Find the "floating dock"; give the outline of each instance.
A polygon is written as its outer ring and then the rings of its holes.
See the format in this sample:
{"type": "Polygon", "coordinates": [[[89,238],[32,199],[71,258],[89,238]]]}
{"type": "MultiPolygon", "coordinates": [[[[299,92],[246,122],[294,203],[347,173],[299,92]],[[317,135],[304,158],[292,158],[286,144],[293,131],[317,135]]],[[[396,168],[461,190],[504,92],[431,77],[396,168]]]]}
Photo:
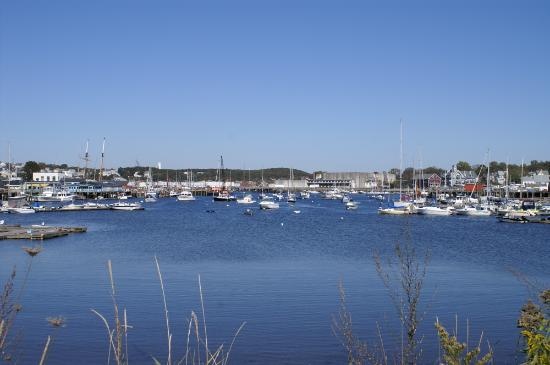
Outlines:
{"type": "Polygon", "coordinates": [[[49,239],[57,237],[65,236],[72,233],[82,233],[87,231],[87,227],[60,227],[36,225],[31,226],[9,225],[0,225],[0,240],[9,239],[18,239],[41,240],[49,239]]]}

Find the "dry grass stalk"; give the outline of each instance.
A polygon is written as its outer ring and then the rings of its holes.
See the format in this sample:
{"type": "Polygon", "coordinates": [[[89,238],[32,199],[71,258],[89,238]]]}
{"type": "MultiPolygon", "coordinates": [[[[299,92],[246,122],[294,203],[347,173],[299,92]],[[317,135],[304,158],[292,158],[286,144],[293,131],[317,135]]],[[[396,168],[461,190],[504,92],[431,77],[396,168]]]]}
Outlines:
{"type": "Polygon", "coordinates": [[[44,349],[42,353],[41,359],[40,360],[39,365],[44,365],[45,363],[45,362],[49,348],[50,342],[51,342],[51,338],[52,337],[48,336],[44,349]]]}
{"type": "Polygon", "coordinates": [[[421,350],[420,345],[423,338],[418,338],[417,333],[418,327],[423,317],[419,313],[419,305],[422,290],[430,257],[428,250],[422,258],[419,257],[413,244],[408,226],[404,232],[404,243],[397,242],[395,248],[396,263],[389,259],[385,265],[380,255],[376,251],[374,254],[374,259],[376,270],[384,285],[387,289],[398,314],[404,334],[401,349],[401,364],[416,364],[421,354],[421,350]]]}
{"type": "Polygon", "coordinates": [[[158,260],[156,256],[154,257],[155,261],[158,275],[160,283],[164,307],[165,320],[166,324],[167,337],[168,347],[168,352],[167,365],[172,365],[172,351],[171,347],[172,335],[170,329],[169,317],[163,280],[158,260]]]}
{"type": "Polygon", "coordinates": [[[110,364],[111,357],[111,353],[113,354],[114,360],[117,365],[123,365],[128,363],[127,352],[127,346],[125,346],[123,338],[125,339],[127,344],[127,330],[131,327],[127,325],[126,316],[126,312],[124,309],[124,325],[121,324],[119,313],[118,304],[116,298],[116,294],[114,278],[112,268],[112,264],[110,260],[108,260],[108,270],[111,287],[111,295],[114,313],[114,327],[112,330],[109,323],[105,317],[94,309],[90,310],[99,317],[104,324],[107,331],[109,342],[109,349],[107,363],[110,364]]]}
{"type": "MultiPolygon", "coordinates": [[[[243,322],[236,332],[233,338],[230,346],[227,352],[224,351],[224,344],[220,345],[215,351],[210,351],[208,345],[205,314],[204,299],[202,284],[199,276],[199,290],[201,302],[202,316],[202,322],[198,317],[195,312],[191,311],[191,317],[188,323],[188,329],[185,353],[183,357],[177,364],[201,365],[227,365],[229,362],[229,357],[236,338],[244,327],[247,322],[243,322]],[[204,332],[204,339],[200,336],[204,332]],[[200,326],[201,321],[203,328],[200,326]]],[[[111,261],[108,261],[108,268],[111,287],[111,295],[113,303],[114,315],[114,325],[112,329],[108,320],[100,313],[93,309],[90,310],[100,318],[106,329],[109,342],[107,364],[110,364],[112,354],[114,361],[117,365],[124,365],[128,364],[128,348],[127,329],[131,328],[128,324],[126,310],[123,311],[123,325],[120,321],[111,261]]],[[[164,309],[165,322],[168,345],[168,350],[167,365],[172,365],[173,361],[172,350],[172,333],[170,329],[170,324],[169,315],[164,284],[159,262],[155,255],[155,262],[158,276],[160,283],[164,309]]],[[[161,365],[161,362],[152,356],[153,363],[157,365],[161,365]]]]}
{"type": "Polygon", "coordinates": [[[0,360],[5,360],[7,361],[12,359],[12,355],[13,349],[11,349],[11,342],[7,339],[11,328],[20,309],[19,305],[13,301],[14,289],[14,283],[16,275],[16,270],[14,266],[9,277],[4,286],[0,300],[0,360]]]}
{"type": "Polygon", "coordinates": [[[384,348],[379,326],[377,324],[380,337],[380,348],[371,350],[367,342],[363,342],[356,337],[353,330],[353,324],[351,314],[347,308],[345,290],[342,282],[340,281],[338,288],[339,289],[340,307],[338,315],[332,317],[332,330],[334,334],[341,342],[347,353],[347,365],[358,365],[369,364],[378,365],[387,364],[387,357],[384,348]]]}

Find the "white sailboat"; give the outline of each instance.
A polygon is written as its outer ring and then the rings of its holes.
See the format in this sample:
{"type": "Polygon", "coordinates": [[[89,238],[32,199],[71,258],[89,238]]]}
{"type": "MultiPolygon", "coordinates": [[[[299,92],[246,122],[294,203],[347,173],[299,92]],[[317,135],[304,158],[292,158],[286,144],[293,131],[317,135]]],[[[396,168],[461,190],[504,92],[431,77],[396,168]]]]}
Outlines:
{"type": "Polygon", "coordinates": [[[385,208],[379,208],[378,212],[379,214],[396,215],[406,215],[412,213],[412,203],[408,201],[403,201],[402,190],[402,182],[403,160],[403,124],[400,119],[400,157],[399,196],[399,200],[393,202],[393,207],[385,208]]]}
{"type": "Polygon", "coordinates": [[[230,193],[226,186],[225,171],[224,165],[223,162],[223,156],[220,156],[220,162],[219,177],[221,178],[222,184],[221,190],[216,195],[215,194],[213,199],[214,201],[218,201],[227,202],[236,200],[236,198],[232,195],[230,193]]]}
{"type": "Polygon", "coordinates": [[[290,168],[288,189],[287,194],[287,202],[291,203],[295,203],[296,201],[296,196],[292,191],[292,186],[294,177],[293,174],[293,170],[294,169],[290,168]]]}

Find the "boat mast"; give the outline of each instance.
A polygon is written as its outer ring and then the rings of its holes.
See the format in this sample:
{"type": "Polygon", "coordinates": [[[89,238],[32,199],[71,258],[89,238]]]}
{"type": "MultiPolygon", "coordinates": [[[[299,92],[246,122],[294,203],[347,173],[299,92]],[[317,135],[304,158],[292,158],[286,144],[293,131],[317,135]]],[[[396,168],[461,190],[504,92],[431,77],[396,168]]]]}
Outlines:
{"type": "Polygon", "coordinates": [[[489,198],[491,195],[491,160],[489,157],[489,151],[491,150],[487,150],[487,205],[489,205],[489,198]]]}
{"type": "Polygon", "coordinates": [[[524,158],[522,158],[521,170],[520,185],[521,185],[520,192],[520,199],[522,199],[522,192],[523,184],[524,168],[524,158]]]}
{"type": "Polygon", "coordinates": [[[102,180],[102,174],[104,166],[104,158],[105,142],[105,138],[104,136],[102,146],[101,159],[99,175],[99,182],[103,181],[102,180]]]}
{"type": "Polygon", "coordinates": [[[222,190],[223,192],[226,188],[225,172],[224,169],[223,156],[220,156],[220,175],[222,182],[222,190]]]}
{"type": "Polygon", "coordinates": [[[83,158],[85,164],[83,177],[84,179],[84,181],[86,181],[87,173],[89,158],[89,139],[86,140],[86,145],[85,154],[83,158]]]}
{"type": "Polygon", "coordinates": [[[507,159],[506,168],[506,177],[505,182],[506,186],[505,191],[506,202],[508,203],[509,195],[509,169],[508,167],[509,159],[507,159]]]}
{"type": "Polygon", "coordinates": [[[403,128],[402,119],[400,119],[400,176],[399,195],[399,201],[402,201],[402,180],[403,160],[403,128]]]}

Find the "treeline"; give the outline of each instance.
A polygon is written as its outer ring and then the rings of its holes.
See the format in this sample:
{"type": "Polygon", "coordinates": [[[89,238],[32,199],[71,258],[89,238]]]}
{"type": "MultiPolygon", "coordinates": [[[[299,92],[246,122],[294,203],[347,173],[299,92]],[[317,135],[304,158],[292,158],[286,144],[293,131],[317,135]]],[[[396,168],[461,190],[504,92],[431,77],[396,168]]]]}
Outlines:
{"type": "MultiPolygon", "coordinates": [[[[254,181],[258,182],[262,180],[262,175],[265,182],[270,182],[277,179],[288,179],[290,174],[289,168],[278,167],[280,168],[271,168],[259,170],[225,169],[222,174],[226,181],[254,181]]],[[[151,172],[154,180],[186,181],[189,173],[191,170],[194,181],[209,180],[211,181],[222,178],[221,173],[218,169],[165,169],[151,168],[151,172]]],[[[122,167],[118,169],[119,175],[124,178],[133,178],[136,172],[142,177],[150,168],[135,166],[133,167],[122,167]]],[[[312,175],[309,173],[301,170],[293,170],[294,179],[310,178],[312,175]]]]}
{"type": "MultiPolygon", "coordinates": [[[[224,173],[227,181],[261,181],[263,172],[264,181],[269,182],[278,179],[289,179],[289,168],[280,167],[257,170],[226,169],[224,173]]],[[[511,182],[516,183],[521,182],[522,170],[524,175],[541,170],[550,171],[550,161],[543,161],[533,160],[523,166],[516,164],[507,164],[511,182]]],[[[24,165],[22,171],[23,178],[29,182],[32,178],[32,174],[47,168],[51,170],[82,169],[82,167],[72,166],[65,164],[51,164],[33,161],[27,161],[24,165]]],[[[152,173],[155,180],[185,181],[187,177],[187,169],[164,169],[152,168],[152,173]]],[[[481,169],[480,179],[486,181],[487,168],[483,165],[473,165],[464,161],[458,161],[455,166],[461,171],[474,171],[477,175],[481,169]]],[[[200,169],[192,169],[194,180],[216,180],[218,169],[200,169]]],[[[121,167],[117,169],[120,176],[127,179],[133,177],[136,172],[142,176],[149,168],[147,167],[136,166],[132,167],[121,167]]],[[[448,170],[433,166],[422,168],[425,179],[434,173],[442,177],[448,170]]],[[[403,170],[403,181],[413,181],[414,172],[421,173],[419,168],[408,167],[403,170]]],[[[490,168],[492,172],[506,170],[506,162],[491,161],[490,168]]],[[[294,170],[294,179],[312,178],[312,174],[302,170],[294,170]]],[[[87,174],[90,179],[99,174],[99,169],[89,168],[87,174]]],[[[388,171],[399,177],[399,169],[393,168],[388,171]]]]}
{"type": "MultiPolygon", "coordinates": [[[[550,161],[543,161],[533,160],[523,166],[516,164],[508,164],[508,170],[511,183],[521,183],[522,170],[523,168],[523,176],[526,176],[527,174],[541,170],[546,171],[550,171],[550,161]]],[[[486,181],[487,171],[487,165],[472,165],[469,163],[464,161],[460,161],[455,164],[458,170],[463,171],[474,171],[476,177],[479,172],[481,182],[486,181]]],[[[431,174],[435,173],[442,177],[449,171],[444,169],[432,166],[422,169],[425,179],[428,179],[431,174]]],[[[414,173],[419,174],[421,170],[417,167],[416,171],[413,167],[408,167],[403,170],[403,181],[413,181],[414,173]]],[[[505,162],[492,161],[489,166],[492,173],[499,171],[506,171],[507,167],[505,162]]],[[[391,173],[395,173],[399,177],[399,169],[395,168],[390,170],[391,173]]]]}

